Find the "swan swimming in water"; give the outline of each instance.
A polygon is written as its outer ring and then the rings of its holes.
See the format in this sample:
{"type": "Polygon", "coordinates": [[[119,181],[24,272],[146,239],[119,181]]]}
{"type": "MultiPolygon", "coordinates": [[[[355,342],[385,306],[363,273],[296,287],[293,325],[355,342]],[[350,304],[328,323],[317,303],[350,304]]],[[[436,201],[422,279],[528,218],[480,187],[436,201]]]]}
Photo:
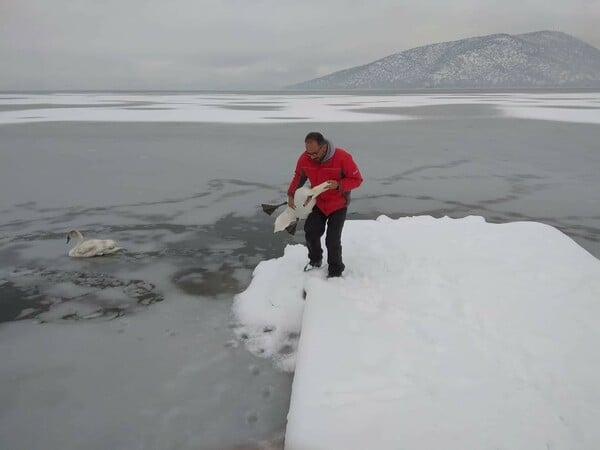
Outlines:
{"type": "MultiPolygon", "coordinates": [[[[294,194],[294,202],[295,208],[293,209],[288,205],[284,211],[276,218],[274,226],[274,233],[285,230],[291,234],[295,233],[297,222],[301,219],[305,219],[309,215],[316,203],[317,196],[329,189],[329,182],[324,182],[312,188],[306,187],[302,187],[296,190],[294,194]]],[[[262,205],[264,211],[268,214],[272,214],[272,212],[280,206],[287,205],[287,202],[277,205],[262,205]]]]}
{"type": "Polygon", "coordinates": [[[88,257],[109,255],[121,250],[121,246],[119,248],[114,240],[107,240],[91,239],[85,240],[82,234],[77,230],[73,229],[68,232],[67,237],[67,244],[70,242],[71,238],[79,238],[76,246],[71,249],[68,254],[72,257],[88,257]]]}

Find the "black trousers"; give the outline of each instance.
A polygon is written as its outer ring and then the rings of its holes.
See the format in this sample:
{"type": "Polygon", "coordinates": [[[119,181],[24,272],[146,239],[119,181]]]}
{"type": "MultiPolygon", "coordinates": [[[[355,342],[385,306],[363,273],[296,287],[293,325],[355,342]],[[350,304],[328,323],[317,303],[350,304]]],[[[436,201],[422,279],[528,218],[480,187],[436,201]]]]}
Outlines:
{"type": "Polygon", "coordinates": [[[323,254],[323,250],[321,244],[321,238],[327,227],[327,232],[325,241],[328,252],[328,256],[327,260],[329,275],[337,276],[341,275],[345,267],[342,260],[342,253],[341,236],[343,227],[347,213],[347,208],[343,208],[335,211],[328,216],[315,206],[307,218],[304,225],[305,237],[308,250],[308,254],[310,262],[317,262],[322,260],[323,254]]]}

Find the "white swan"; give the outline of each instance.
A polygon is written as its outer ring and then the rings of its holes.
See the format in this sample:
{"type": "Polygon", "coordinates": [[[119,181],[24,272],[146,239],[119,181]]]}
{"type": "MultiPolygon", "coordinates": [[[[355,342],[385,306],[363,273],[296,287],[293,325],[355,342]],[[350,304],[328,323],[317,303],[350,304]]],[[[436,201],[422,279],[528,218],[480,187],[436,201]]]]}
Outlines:
{"type": "Polygon", "coordinates": [[[285,210],[276,218],[274,228],[274,233],[285,230],[287,229],[292,234],[294,234],[296,224],[298,220],[307,218],[315,205],[317,196],[329,189],[329,182],[324,182],[312,188],[302,187],[296,190],[294,196],[294,200],[295,208],[293,209],[287,206],[285,210]],[[291,225],[293,229],[288,229],[291,225]]]}
{"type": "Polygon", "coordinates": [[[105,240],[93,239],[85,240],[82,234],[77,230],[73,229],[68,232],[67,237],[67,245],[71,238],[77,237],[78,239],[76,246],[71,249],[68,254],[72,257],[88,257],[109,255],[121,250],[121,246],[119,248],[114,240],[105,240]]]}

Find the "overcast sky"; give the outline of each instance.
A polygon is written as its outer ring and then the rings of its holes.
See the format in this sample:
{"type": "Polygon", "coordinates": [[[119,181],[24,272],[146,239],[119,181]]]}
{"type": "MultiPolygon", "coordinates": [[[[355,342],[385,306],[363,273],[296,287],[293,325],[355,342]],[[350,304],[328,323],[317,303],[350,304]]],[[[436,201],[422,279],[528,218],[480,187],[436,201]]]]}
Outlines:
{"type": "Polygon", "coordinates": [[[495,33],[515,34],[543,30],[563,31],[600,48],[600,0],[226,0],[0,0],[0,90],[65,89],[273,89],[372,61],[416,46],[495,33]]]}

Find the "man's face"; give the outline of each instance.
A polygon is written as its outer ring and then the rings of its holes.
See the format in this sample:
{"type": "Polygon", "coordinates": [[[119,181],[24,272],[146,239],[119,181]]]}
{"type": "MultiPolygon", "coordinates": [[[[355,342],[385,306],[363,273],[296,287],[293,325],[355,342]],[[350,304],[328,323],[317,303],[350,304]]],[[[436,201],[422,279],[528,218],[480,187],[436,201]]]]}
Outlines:
{"type": "Polygon", "coordinates": [[[305,145],[306,152],[312,161],[318,161],[322,159],[325,153],[326,149],[326,144],[324,143],[320,145],[316,141],[312,140],[308,140],[305,145]]]}

